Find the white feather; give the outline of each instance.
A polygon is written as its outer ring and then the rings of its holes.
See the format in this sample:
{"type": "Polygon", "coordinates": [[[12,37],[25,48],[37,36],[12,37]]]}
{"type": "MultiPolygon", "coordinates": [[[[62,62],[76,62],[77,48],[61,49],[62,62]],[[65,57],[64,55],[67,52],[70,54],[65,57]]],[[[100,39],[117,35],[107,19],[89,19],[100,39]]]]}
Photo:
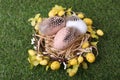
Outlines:
{"type": "Polygon", "coordinates": [[[87,26],[84,21],[80,20],[76,20],[78,21],[67,21],[66,26],[67,27],[73,27],[77,28],[80,32],[81,33],[83,34],[87,32],[87,26]]]}

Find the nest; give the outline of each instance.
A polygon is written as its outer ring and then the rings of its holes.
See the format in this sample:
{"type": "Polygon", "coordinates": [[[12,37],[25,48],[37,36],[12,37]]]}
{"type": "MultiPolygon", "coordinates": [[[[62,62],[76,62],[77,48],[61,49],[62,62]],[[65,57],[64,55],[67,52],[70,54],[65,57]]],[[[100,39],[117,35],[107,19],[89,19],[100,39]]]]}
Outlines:
{"type": "Polygon", "coordinates": [[[38,55],[39,54],[41,56],[48,56],[52,62],[53,61],[56,60],[62,63],[62,62],[66,62],[71,59],[73,58],[81,55],[84,56],[85,53],[91,52],[95,54],[97,57],[98,53],[97,46],[93,46],[91,45],[88,47],[84,49],[82,47],[83,43],[87,41],[90,41],[91,39],[90,34],[87,33],[83,35],[78,37],[73,44],[69,47],[63,50],[58,50],[53,47],[53,42],[55,35],[51,36],[47,36],[39,34],[34,34],[35,44],[36,50],[38,55]]]}

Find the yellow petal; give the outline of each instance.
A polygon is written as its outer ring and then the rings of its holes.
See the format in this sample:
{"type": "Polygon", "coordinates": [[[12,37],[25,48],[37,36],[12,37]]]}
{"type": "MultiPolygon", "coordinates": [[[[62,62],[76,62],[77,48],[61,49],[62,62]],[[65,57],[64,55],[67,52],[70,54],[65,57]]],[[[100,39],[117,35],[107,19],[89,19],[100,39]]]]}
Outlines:
{"type": "Polygon", "coordinates": [[[70,66],[71,65],[77,65],[77,59],[75,58],[71,59],[69,61],[70,66]]]}
{"type": "Polygon", "coordinates": [[[31,25],[34,26],[36,25],[36,21],[34,20],[32,20],[31,25]]]}
{"type": "Polygon", "coordinates": [[[36,14],[34,19],[37,20],[40,16],[40,14],[36,14]]]}
{"type": "Polygon", "coordinates": [[[67,13],[67,15],[71,15],[72,8],[70,8],[66,11],[67,13]]]}
{"type": "Polygon", "coordinates": [[[29,19],[27,20],[30,21],[31,21],[35,18],[31,18],[29,19]]]}
{"type": "Polygon", "coordinates": [[[57,11],[53,10],[51,10],[48,14],[49,17],[54,17],[57,13],[57,11]]]}
{"type": "Polygon", "coordinates": [[[65,12],[62,10],[60,12],[59,10],[58,16],[63,16],[65,12]]]}
{"type": "Polygon", "coordinates": [[[39,62],[41,63],[39,64],[43,65],[47,65],[48,63],[49,62],[45,59],[39,62]]]}
{"type": "Polygon", "coordinates": [[[62,7],[63,6],[55,5],[56,6],[51,9],[59,11],[66,9],[62,7]]]}
{"type": "Polygon", "coordinates": [[[91,34],[91,37],[96,39],[100,38],[95,34],[91,34]]]}
{"type": "Polygon", "coordinates": [[[78,60],[79,64],[83,62],[84,58],[80,55],[78,58],[78,60]]]}
{"type": "Polygon", "coordinates": [[[39,61],[36,60],[31,63],[35,66],[37,66],[39,63],[39,61]]]}
{"type": "Polygon", "coordinates": [[[30,56],[34,56],[36,53],[37,52],[31,49],[29,49],[28,52],[30,56]]]}
{"type": "Polygon", "coordinates": [[[38,18],[37,21],[37,23],[40,23],[42,20],[42,18],[38,18]]]}
{"type": "Polygon", "coordinates": [[[89,26],[91,26],[93,23],[92,19],[88,18],[84,18],[83,21],[89,26]]]}
{"type": "Polygon", "coordinates": [[[97,35],[102,36],[104,35],[103,31],[100,29],[97,30],[97,35]]]}
{"type": "Polygon", "coordinates": [[[60,67],[60,63],[57,61],[53,61],[50,66],[52,70],[58,70],[60,67]]]}
{"type": "Polygon", "coordinates": [[[91,33],[93,32],[92,26],[87,26],[88,31],[87,29],[87,31],[91,33]]]}
{"type": "Polygon", "coordinates": [[[95,60],[95,55],[92,53],[87,53],[86,55],[86,59],[89,63],[93,63],[95,60]]]}
{"type": "Polygon", "coordinates": [[[83,17],[84,19],[84,14],[83,13],[79,13],[78,16],[78,17],[82,19],[83,17]]]}
{"type": "Polygon", "coordinates": [[[91,45],[96,46],[97,46],[98,41],[96,42],[91,42],[91,45]]]}
{"type": "Polygon", "coordinates": [[[87,41],[82,44],[82,48],[86,48],[89,47],[89,42],[87,41]]]}
{"type": "Polygon", "coordinates": [[[38,24],[34,27],[36,31],[39,31],[39,25],[38,24]]]}
{"type": "Polygon", "coordinates": [[[71,12],[72,10],[72,8],[68,8],[67,12],[71,12]]]}

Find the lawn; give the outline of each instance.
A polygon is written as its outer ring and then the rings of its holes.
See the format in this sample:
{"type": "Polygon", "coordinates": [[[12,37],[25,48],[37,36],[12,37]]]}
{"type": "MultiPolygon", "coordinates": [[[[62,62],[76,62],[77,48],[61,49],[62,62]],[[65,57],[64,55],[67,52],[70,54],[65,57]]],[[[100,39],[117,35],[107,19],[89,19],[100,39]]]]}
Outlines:
{"type": "Polygon", "coordinates": [[[117,0],[0,0],[0,52],[0,80],[119,80],[120,78],[120,26],[120,2],[117,0]],[[103,30],[105,34],[100,40],[98,44],[99,55],[97,58],[95,63],[91,64],[89,64],[89,68],[87,70],[79,69],[78,73],[73,77],[70,77],[67,75],[65,70],[61,69],[57,71],[53,71],[49,70],[50,71],[45,71],[45,67],[35,67],[34,69],[30,70],[30,66],[27,60],[28,55],[27,50],[33,47],[30,44],[30,40],[32,37],[32,28],[27,20],[31,17],[32,17],[36,14],[41,12],[42,16],[47,17],[47,15],[48,11],[56,4],[61,5],[68,8],[71,6],[74,11],[80,11],[86,14],[87,16],[88,17],[93,19],[95,27],[103,30]]]}

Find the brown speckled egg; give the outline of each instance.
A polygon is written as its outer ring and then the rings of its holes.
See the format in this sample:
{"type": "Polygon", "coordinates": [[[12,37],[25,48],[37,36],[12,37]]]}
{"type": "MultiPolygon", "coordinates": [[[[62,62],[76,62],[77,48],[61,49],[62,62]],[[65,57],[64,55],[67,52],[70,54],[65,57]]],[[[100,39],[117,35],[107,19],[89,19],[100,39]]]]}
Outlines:
{"type": "Polygon", "coordinates": [[[80,33],[79,32],[76,28],[70,27],[65,27],[63,28],[59,31],[57,33],[54,39],[53,47],[59,50],[63,50],[67,48],[73,43],[80,33]]]}
{"type": "Polygon", "coordinates": [[[65,22],[64,18],[55,16],[56,17],[52,17],[44,20],[40,23],[39,29],[40,27],[40,32],[45,35],[50,35],[48,36],[56,34],[61,28],[65,27],[65,22]]]}

